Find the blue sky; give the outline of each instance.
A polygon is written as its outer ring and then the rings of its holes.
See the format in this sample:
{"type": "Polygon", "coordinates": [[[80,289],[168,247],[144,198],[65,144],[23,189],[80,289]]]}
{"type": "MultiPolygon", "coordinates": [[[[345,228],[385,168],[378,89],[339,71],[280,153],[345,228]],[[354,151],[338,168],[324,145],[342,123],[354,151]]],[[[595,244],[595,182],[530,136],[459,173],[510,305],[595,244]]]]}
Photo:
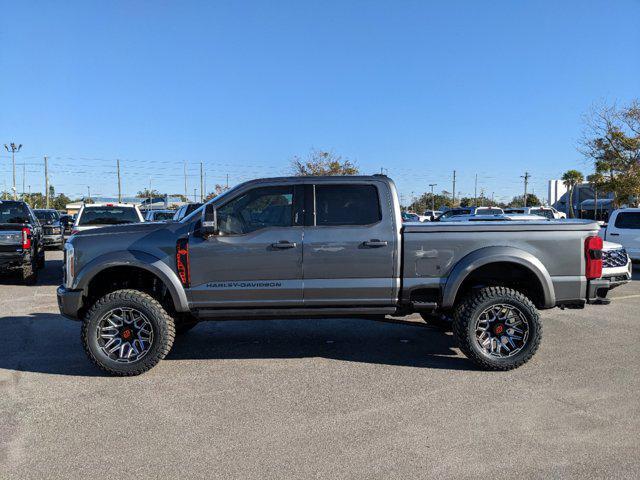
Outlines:
{"type": "MultiPolygon", "coordinates": [[[[597,102],[625,102],[640,95],[640,2],[636,1],[447,1],[243,1],[111,1],[19,2],[2,0],[3,21],[0,25],[0,106],[0,141],[24,143],[16,163],[25,163],[26,181],[34,191],[43,189],[42,155],[50,155],[52,183],[70,196],[82,195],[89,184],[93,194],[110,195],[116,193],[115,158],[121,158],[124,192],[130,194],[148,186],[171,193],[183,191],[183,161],[187,161],[189,191],[198,186],[199,162],[204,162],[208,186],[225,182],[228,173],[231,185],[250,178],[288,174],[293,155],[305,155],[311,148],[329,149],[356,162],[364,174],[386,170],[396,181],[405,199],[438,183],[437,190],[451,190],[451,171],[456,168],[459,178],[457,191],[472,195],[474,175],[478,172],[480,187],[505,199],[521,192],[523,171],[531,172],[534,192],[546,195],[546,181],[573,167],[589,172],[589,167],[576,150],[584,113],[597,102]]],[[[0,186],[12,183],[9,158],[4,151],[0,157],[0,186]]],[[[18,167],[18,187],[21,191],[22,167],[18,167]]]]}

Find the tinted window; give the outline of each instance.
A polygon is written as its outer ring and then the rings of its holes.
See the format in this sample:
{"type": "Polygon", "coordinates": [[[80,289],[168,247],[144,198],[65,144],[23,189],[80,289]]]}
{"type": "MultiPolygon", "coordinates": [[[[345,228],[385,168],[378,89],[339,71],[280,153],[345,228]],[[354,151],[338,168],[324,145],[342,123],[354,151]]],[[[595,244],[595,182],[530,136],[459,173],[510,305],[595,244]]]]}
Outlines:
{"type": "Polygon", "coordinates": [[[353,225],[366,225],[375,223],[381,220],[381,214],[377,190],[374,185],[316,185],[316,225],[328,226],[353,225]]]}
{"type": "Polygon", "coordinates": [[[7,202],[0,202],[0,223],[29,223],[29,213],[25,205],[21,203],[7,202]]]}
{"type": "Polygon", "coordinates": [[[615,228],[628,229],[640,229],[640,212],[622,212],[617,215],[615,223],[615,228]]]}
{"type": "Polygon", "coordinates": [[[155,212],[152,216],[153,220],[157,221],[161,221],[168,220],[172,219],[174,215],[174,212],[155,212]]]}
{"type": "Polygon", "coordinates": [[[552,213],[554,212],[549,209],[533,209],[532,208],[531,213],[532,214],[544,217],[550,219],[554,219],[554,214],[552,213]]]}
{"type": "Polygon", "coordinates": [[[232,200],[217,210],[218,227],[221,234],[244,234],[268,227],[289,227],[293,225],[293,187],[283,186],[276,187],[265,187],[253,189],[241,196],[232,200]]]}
{"type": "Polygon", "coordinates": [[[59,215],[57,211],[47,210],[34,210],[35,215],[41,222],[54,221],[58,220],[59,219],[59,215]]]}
{"type": "Polygon", "coordinates": [[[476,212],[477,215],[500,215],[504,213],[501,209],[485,208],[478,208],[476,212]]]}
{"type": "Polygon", "coordinates": [[[131,207],[114,207],[105,206],[103,207],[85,207],[77,225],[108,225],[134,223],[140,222],[140,220],[135,209],[131,207]]]}

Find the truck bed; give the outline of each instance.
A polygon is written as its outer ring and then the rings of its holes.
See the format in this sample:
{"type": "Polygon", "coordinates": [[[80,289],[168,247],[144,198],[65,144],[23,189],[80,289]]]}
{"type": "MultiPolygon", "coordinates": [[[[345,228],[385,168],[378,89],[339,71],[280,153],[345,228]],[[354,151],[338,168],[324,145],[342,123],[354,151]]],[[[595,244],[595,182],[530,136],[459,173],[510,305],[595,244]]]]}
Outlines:
{"type": "Polygon", "coordinates": [[[541,272],[540,277],[546,279],[553,295],[544,306],[551,307],[567,299],[585,298],[587,283],[585,275],[584,241],[586,237],[597,235],[599,228],[596,222],[580,220],[542,220],[537,222],[498,221],[482,222],[440,222],[408,223],[403,226],[403,300],[408,301],[413,291],[439,289],[444,295],[445,307],[447,302],[445,291],[448,278],[465,277],[465,269],[472,271],[484,264],[492,262],[513,263],[515,269],[519,264],[541,272]],[[576,273],[576,265],[580,265],[580,271],[576,273]]]}

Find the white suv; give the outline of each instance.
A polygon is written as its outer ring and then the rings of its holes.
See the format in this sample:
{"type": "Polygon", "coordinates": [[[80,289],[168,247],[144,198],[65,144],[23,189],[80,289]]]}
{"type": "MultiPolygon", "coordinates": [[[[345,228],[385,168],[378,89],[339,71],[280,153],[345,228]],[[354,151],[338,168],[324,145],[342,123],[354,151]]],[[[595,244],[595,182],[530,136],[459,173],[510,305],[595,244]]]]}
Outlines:
{"type": "Polygon", "coordinates": [[[102,204],[84,204],[81,208],[78,214],[72,229],[72,234],[87,230],[110,225],[118,225],[132,223],[139,223],[144,222],[143,216],[136,205],[116,203],[104,203],[102,204]]]}

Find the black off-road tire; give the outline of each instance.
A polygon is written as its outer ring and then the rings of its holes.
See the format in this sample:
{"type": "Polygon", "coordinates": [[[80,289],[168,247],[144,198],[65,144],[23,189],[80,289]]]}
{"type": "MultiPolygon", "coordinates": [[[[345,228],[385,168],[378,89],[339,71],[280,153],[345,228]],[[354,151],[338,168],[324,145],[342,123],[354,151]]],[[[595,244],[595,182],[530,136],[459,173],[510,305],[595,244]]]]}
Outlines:
{"type": "Polygon", "coordinates": [[[542,336],[542,326],[537,309],[531,301],[523,294],[513,289],[502,287],[487,287],[474,292],[455,308],[453,322],[453,332],[463,353],[472,361],[482,369],[489,370],[505,371],[517,368],[530,360],[538,349],[542,336]],[[479,315],[486,309],[495,304],[504,304],[514,306],[525,316],[529,326],[529,334],[527,342],[519,352],[509,357],[493,357],[484,352],[476,339],[475,322],[479,315]]]}
{"type": "Polygon", "coordinates": [[[129,289],[125,289],[112,292],[97,300],[85,315],[81,331],[81,339],[86,353],[90,360],[103,371],[116,376],[132,376],[139,375],[149,370],[165,358],[171,349],[175,338],[175,327],[173,318],[169,316],[159,302],[149,295],[141,291],[129,289]],[[149,351],[137,361],[129,363],[121,363],[109,358],[99,347],[96,332],[99,323],[103,316],[113,309],[123,307],[128,307],[136,309],[144,314],[151,323],[153,332],[153,340],[149,351]]]}
{"type": "Polygon", "coordinates": [[[28,263],[23,265],[20,271],[20,277],[22,282],[26,285],[32,286],[36,284],[38,276],[38,271],[36,262],[32,260],[28,263]]]}

